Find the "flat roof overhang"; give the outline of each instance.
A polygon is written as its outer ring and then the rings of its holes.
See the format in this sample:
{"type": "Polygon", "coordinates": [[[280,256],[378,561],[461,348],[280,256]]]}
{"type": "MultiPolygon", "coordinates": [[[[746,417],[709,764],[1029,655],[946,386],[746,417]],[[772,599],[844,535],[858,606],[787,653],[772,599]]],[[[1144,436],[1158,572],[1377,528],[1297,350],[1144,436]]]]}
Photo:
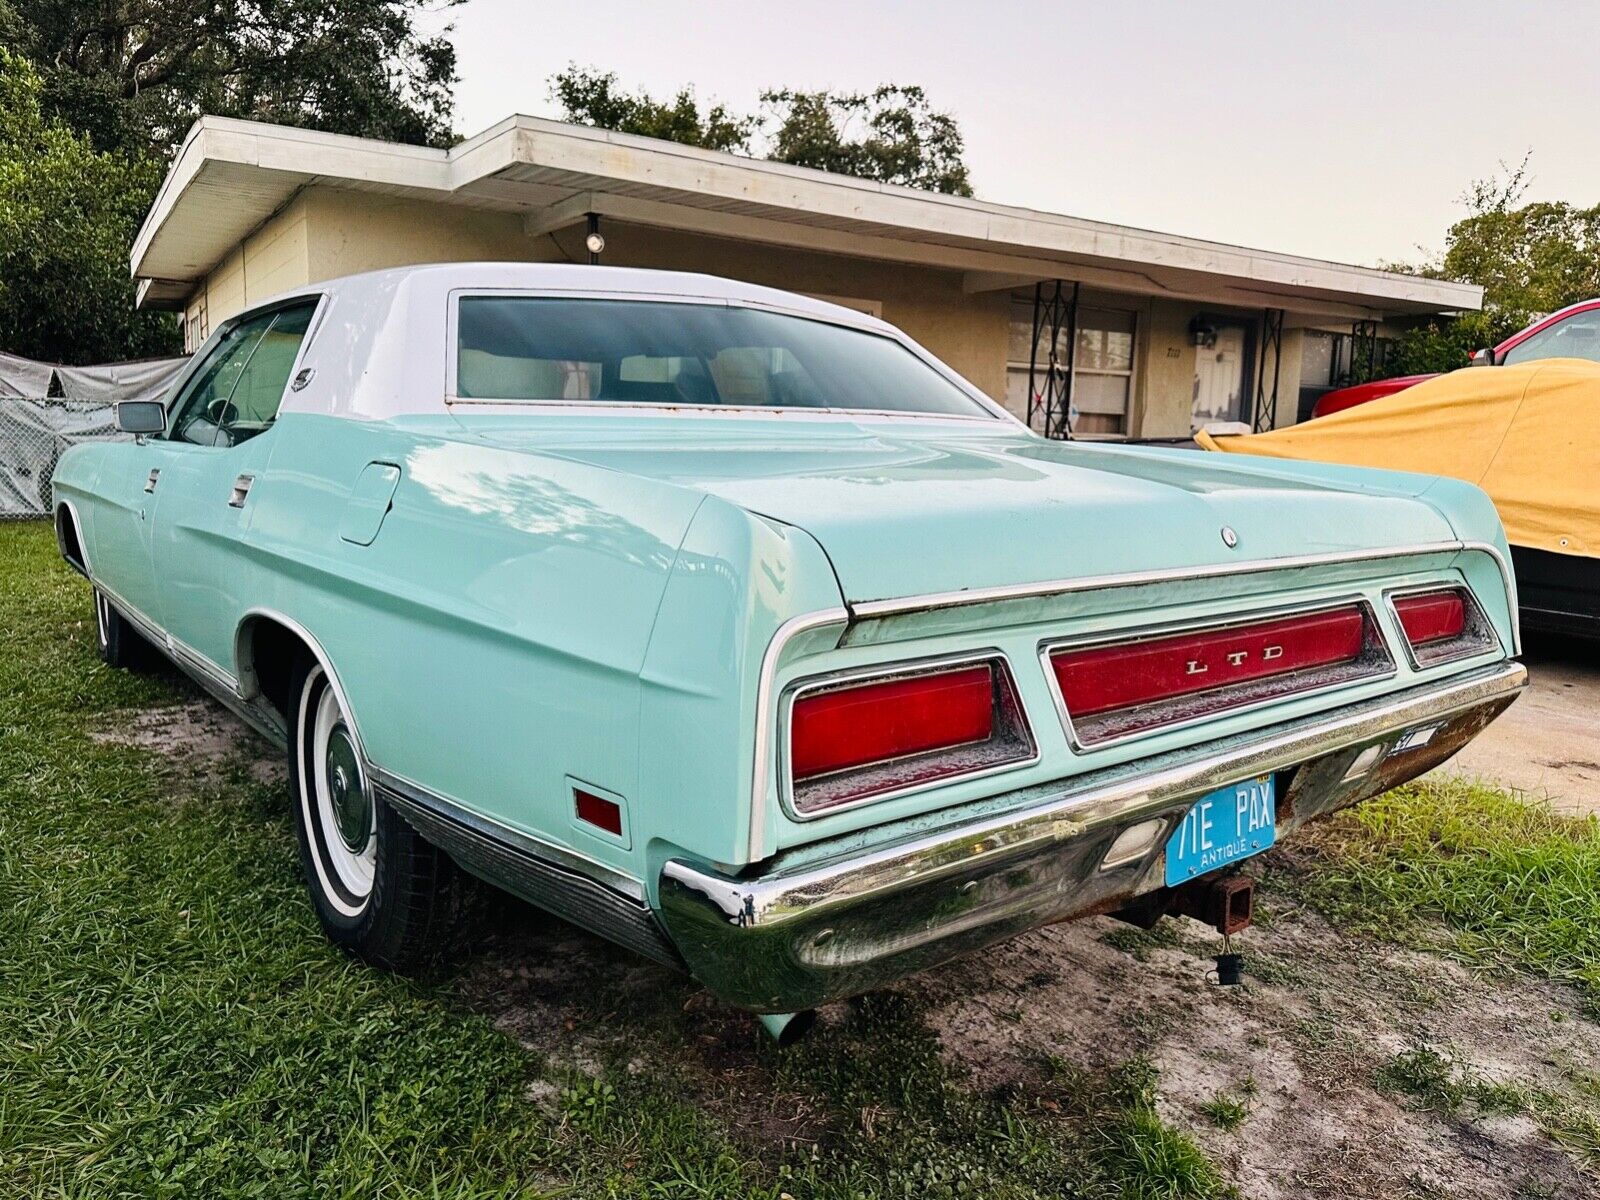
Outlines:
{"type": "Polygon", "coordinates": [[[917,190],[582,126],[517,115],[446,151],[233,119],[202,117],[190,130],[133,244],[130,261],[145,307],[174,307],[245,238],[307,186],[317,185],[423,199],[473,209],[520,213],[530,238],[581,223],[590,212],[620,222],[881,261],[959,270],[970,293],[1006,290],[1058,278],[1119,291],[1243,307],[1273,307],[1309,319],[1366,319],[1478,309],[1481,287],[1323,261],[917,190]]]}

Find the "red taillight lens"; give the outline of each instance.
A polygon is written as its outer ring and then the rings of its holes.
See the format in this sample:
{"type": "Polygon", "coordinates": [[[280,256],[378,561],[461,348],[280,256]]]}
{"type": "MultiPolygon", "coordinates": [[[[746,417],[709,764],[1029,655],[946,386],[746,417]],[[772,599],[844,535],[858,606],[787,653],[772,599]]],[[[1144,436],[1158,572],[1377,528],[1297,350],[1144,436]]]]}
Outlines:
{"type": "Polygon", "coordinates": [[[621,836],[623,827],[621,806],[614,802],[581,789],[573,789],[577,819],[617,836],[621,836]]]}
{"type": "Polygon", "coordinates": [[[793,777],[800,780],[866,764],[986,740],[994,730],[993,667],[985,664],[930,675],[864,684],[802,696],[792,707],[791,758],[793,777]]]}
{"type": "Polygon", "coordinates": [[[1086,746],[1203,717],[1239,706],[1365,678],[1391,670],[1394,664],[1378,636],[1370,605],[1355,603],[1336,608],[1173,634],[1136,638],[1117,644],[1051,651],[1050,662],[1076,740],[1086,746]]]}
{"type": "Polygon", "coordinates": [[[795,814],[803,816],[1033,759],[1035,749],[1006,665],[999,660],[905,671],[888,677],[802,688],[789,708],[787,785],[795,814]]]}
{"type": "Polygon", "coordinates": [[[1466,599],[1459,591],[1452,590],[1395,598],[1393,606],[1406,637],[1413,647],[1459,637],[1465,632],[1467,620],[1466,599]]]}
{"type": "Polygon", "coordinates": [[[1347,609],[1250,625],[1055,654],[1051,661],[1068,711],[1076,718],[1323,665],[1354,661],[1363,651],[1366,615],[1358,606],[1347,609]]]}

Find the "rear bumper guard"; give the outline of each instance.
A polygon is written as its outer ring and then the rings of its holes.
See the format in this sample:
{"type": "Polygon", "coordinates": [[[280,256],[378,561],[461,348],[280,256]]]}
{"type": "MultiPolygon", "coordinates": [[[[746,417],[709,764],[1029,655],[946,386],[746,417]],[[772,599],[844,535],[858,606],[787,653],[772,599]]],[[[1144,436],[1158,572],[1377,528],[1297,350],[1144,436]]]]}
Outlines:
{"type": "Polygon", "coordinates": [[[757,1012],[792,1012],[883,986],[895,979],[1048,923],[1109,911],[1162,886],[1165,842],[1194,800],[1213,790],[1253,776],[1282,771],[1278,834],[1404,782],[1444,761],[1509,705],[1526,685],[1526,669],[1511,661],[1262,731],[1025,792],[1004,815],[972,819],[875,848],[819,861],[813,852],[790,868],[781,857],[762,875],[736,879],[675,858],[663,865],[659,917],[693,974],[722,999],[757,1012]],[[1108,863],[1107,854],[1122,833],[1150,822],[1164,823],[1145,847],[1130,856],[1125,842],[1108,863]]]}

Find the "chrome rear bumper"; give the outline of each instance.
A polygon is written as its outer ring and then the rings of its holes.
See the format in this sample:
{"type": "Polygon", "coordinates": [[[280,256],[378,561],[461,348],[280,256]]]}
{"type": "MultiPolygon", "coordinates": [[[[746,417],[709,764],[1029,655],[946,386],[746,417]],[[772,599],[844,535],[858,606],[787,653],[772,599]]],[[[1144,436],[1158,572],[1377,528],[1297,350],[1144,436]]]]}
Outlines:
{"type": "Polygon", "coordinates": [[[1526,684],[1525,668],[1506,662],[1451,679],[1218,743],[995,799],[1007,809],[1001,816],[971,817],[870,848],[827,856],[825,848],[782,856],[753,878],[732,878],[677,859],[663,865],[659,916],[693,974],[718,996],[757,1012],[791,1012],[883,986],[893,980],[1044,924],[1115,909],[1163,885],[1164,844],[1195,798],[1238,780],[1280,771],[1279,836],[1312,819],[1393,787],[1447,759],[1512,702],[1526,684]],[[1109,866],[1106,854],[1121,832],[1153,819],[1167,824],[1148,850],[1109,866]],[[1359,773],[1351,773],[1359,754],[1373,745],[1383,748],[1359,773]],[[1433,727],[1425,742],[1402,749],[1402,737],[1433,727]]]}

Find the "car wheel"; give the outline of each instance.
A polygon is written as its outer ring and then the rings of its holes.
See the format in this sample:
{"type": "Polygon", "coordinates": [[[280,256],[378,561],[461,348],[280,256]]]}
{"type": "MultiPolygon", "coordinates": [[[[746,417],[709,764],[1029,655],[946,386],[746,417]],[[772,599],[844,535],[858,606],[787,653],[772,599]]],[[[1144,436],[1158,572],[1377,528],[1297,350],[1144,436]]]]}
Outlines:
{"type": "Polygon", "coordinates": [[[92,591],[98,652],[101,659],[109,666],[119,669],[147,669],[153,662],[153,648],[133,626],[115,607],[105,594],[97,588],[92,591]]]}
{"type": "Polygon", "coordinates": [[[403,973],[423,969],[444,958],[460,941],[470,919],[476,887],[448,856],[422,838],[373,788],[356,736],[338,694],[322,666],[308,657],[297,668],[291,689],[288,762],[301,858],[313,903],[326,934],[339,946],[373,964],[403,973]]]}

